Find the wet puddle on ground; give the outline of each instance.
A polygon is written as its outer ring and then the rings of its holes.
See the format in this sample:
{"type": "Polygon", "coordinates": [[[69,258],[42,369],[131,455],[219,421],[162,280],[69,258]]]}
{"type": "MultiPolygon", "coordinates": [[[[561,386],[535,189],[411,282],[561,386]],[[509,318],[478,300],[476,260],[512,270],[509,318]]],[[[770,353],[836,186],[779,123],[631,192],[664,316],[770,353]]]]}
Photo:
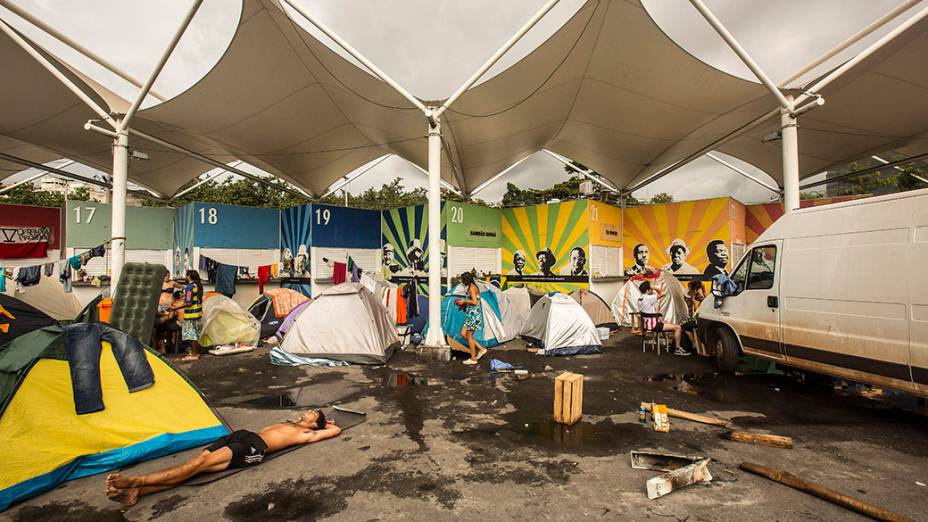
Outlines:
{"type": "Polygon", "coordinates": [[[617,424],[610,422],[603,422],[593,423],[586,421],[581,421],[571,426],[560,424],[549,419],[544,421],[512,422],[502,429],[497,430],[500,435],[515,441],[527,442],[543,446],[567,449],[587,449],[608,448],[612,450],[621,442],[629,440],[635,435],[640,435],[641,427],[635,424],[617,424]]]}
{"type": "Polygon", "coordinates": [[[417,375],[407,371],[398,370],[394,371],[389,371],[382,379],[382,386],[389,388],[400,388],[408,386],[428,386],[440,384],[439,380],[417,375]]]}

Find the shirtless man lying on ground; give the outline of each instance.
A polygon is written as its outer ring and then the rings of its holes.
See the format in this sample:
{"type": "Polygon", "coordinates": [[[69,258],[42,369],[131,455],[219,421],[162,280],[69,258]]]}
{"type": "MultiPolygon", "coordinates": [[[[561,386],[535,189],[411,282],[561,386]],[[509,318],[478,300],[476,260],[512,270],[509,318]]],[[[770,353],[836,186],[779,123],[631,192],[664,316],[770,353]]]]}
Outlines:
{"type": "Polygon", "coordinates": [[[255,433],[245,430],[238,430],[218,440],[206,448],[201,453],[180,466],[146,475],[132,477],[114,473],[106,476],[107,495],[110,499],[132,507],[140,496],[170,489],[199,474],[255,465],[263,461],[266,454],[293,446],[320,441],[340,435],[341,429],[331,420],[327,420],[321,410],[309,410],[300,415],[296,420],[270,425],[255,433]]]}

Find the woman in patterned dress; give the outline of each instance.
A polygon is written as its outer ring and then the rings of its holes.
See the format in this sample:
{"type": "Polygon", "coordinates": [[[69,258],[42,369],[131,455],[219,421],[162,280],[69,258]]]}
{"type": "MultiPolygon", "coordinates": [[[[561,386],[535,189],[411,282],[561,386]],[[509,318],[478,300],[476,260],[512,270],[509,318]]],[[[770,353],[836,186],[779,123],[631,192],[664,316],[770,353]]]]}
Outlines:
{"type": "Polygon", "coordinates": [[[482,316],[480,308],[479,290],[471,273],[466,272],[461,275],[461,279],[466,288],[467,299],[457,299],[455,302],[456,305],[463,308],[465,313],[465,321],[461,331],[461,336],[467,340],[471,354],[470,359],[464,361],[464,364],[471,365],[477,364],[478,360],[488,351],[483,347],[478,345],[474,337],[475,331],[482,326],[482,316]]]}

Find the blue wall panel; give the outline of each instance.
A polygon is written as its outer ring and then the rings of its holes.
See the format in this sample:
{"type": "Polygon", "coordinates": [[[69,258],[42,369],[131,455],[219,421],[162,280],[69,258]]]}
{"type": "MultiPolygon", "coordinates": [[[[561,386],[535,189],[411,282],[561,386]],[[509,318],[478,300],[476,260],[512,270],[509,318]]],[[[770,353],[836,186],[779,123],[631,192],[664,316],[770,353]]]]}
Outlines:
{"type": "Polygon", "coordinates": [[[197,247],[216,248],[265,249],[280,249],[280,213],[279,209],[248,207],[198,202],[193,204],[194,241],[193,245],[197,247]]]}
{"type": "Polygon", "coordinates": [[[318,247],[349,248],[381,248],[381,211],[314,204],[311,207],[312,237],[312,245],[318,247]]]}

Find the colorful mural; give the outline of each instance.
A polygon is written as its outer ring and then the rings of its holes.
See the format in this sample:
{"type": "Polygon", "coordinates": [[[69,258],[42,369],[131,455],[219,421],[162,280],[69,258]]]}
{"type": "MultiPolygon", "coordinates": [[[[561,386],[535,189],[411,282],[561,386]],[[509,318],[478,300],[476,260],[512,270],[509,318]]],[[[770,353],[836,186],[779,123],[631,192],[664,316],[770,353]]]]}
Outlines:
{"type": "Polygon", "coordinates": [[[614,247],[618,248],[623,246],[622,241],[622,208],[595,201],[589,201],[589,210],[590,222],[589,239],[591,245],[599,246],[614,247]]]}
{"type": "MultiPolygon", "coordinates": [[[[382,247],[382,268],[384,277],[395,282],[407,281],[412,277],[420,277],[423,282],[421,286],[425,287],[425,275],[430,263],[430,254],[428,246],[428,210],[426,205],[413,206],[384,210],[381,215],[382,247]]],[[[442,272],[446,267],[446,252],[444,248],[441,254],[442,272]]],[[[441,232],[443,243],[446,237],[446,224],[443,219],[441,232]]]]}
{"type": "Polygon", "coordinates": [[[726,273],[730,266],[730,250],[732,246],[732,223],[738,213],[737,206],[741,204],[730,198],[713,199],[626,208],[624,216],[624,261],[626,277],[648,273],[661,269],[669,271],[682,279],[690,279],[697,276],[710,277],[719,273],[726,273]]]}
{"type": "Polygon", "coordinates": [[[554,204],[502,209],[502,272],[507,284],[524,283],[546,292],[558,291],[570,292],[579,288],[588,288],[589,282],[588,250],[590,241],[589,228],[588,201],[580,200],[554,204]]]}
{"type": "Polygon", "coordinates": [[[295,290],[307,296],[311,296],[311,281],[310,276],[311,268],[310,257],[312,205],[308,204],[281,210],[280,234],[281,240],[281,257],[282,269],[280,274],[282,287],[295,290]]]}

